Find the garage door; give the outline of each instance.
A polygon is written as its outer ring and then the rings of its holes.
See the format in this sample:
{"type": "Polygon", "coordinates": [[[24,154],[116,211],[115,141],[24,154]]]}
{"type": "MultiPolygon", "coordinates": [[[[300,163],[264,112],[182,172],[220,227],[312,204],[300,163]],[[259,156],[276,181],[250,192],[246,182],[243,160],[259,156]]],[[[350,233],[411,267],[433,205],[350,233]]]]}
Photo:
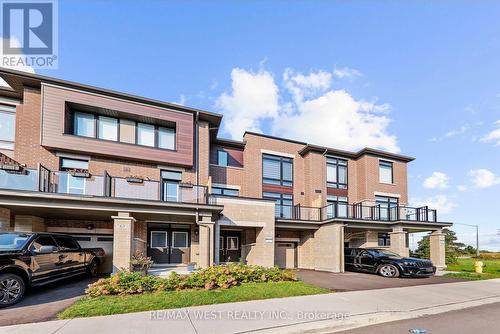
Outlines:
{"type": "Polygon", "coordinates": [[[82,248],[95,248],[99,247],[104,249],[105,253],[104,261],[99,268],[101,273],[108,273],[112,272],[112,267],[113,245],[113,237],[109,235],[86,235],[81,234],[77,235],[73,235],[78,241],[82,248]]]}
{"type": "Polygon", "coordinates": [[[277,242],[275,248],[275,263],[278,267],[291,269],[296,267],[295,260],[295,243],[289,243],[277,242]]]}

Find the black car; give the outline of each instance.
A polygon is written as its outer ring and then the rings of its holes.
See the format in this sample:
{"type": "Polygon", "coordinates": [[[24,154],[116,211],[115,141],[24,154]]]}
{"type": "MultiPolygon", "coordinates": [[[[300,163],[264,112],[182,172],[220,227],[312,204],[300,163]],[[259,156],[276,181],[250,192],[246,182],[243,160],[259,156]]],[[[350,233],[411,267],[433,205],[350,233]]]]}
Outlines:
{"type": "Polygon", "coordinates": [[[385,277],[399,277],[403,276],[412,277],[428,277],[435,274],[436,268],[430,260],[402,257],[395,253],[385,249],[365,248],[344,248],[345,266],[346,270],[355,271],[361,271],[373,273],[377,273],[385,277]]]}
{"type": "Polygon", "coordinates": [[[51,233],[37,233],[8,232],[0,234],[0,308],[14,304],[22,299],[27,287],[42,285],[66,278],[86,273],[93,276],[97,275],[99,265],[105,254],[102,248],[83,249],[73,237],[67,235],[51,233]]]}

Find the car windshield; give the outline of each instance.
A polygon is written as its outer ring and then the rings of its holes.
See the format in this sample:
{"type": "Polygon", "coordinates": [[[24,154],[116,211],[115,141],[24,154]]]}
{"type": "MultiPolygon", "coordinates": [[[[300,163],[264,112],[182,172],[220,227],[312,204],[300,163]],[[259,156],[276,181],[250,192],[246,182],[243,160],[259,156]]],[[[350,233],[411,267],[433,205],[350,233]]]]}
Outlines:
{"type": "Polygon", "coordinates": [[[22,249],[30,237],[31,236],[30,234],[20,233],[0,233],[0,250],[17,250],[22,249]]]}
{"type": "Polygon", "coordinates": [[[370,249],[369,251],[372,255],[377,256],[384,256],[401,258],[401,256],[399,254],[392,252],[388,250],[378,249],[370,249]]]}

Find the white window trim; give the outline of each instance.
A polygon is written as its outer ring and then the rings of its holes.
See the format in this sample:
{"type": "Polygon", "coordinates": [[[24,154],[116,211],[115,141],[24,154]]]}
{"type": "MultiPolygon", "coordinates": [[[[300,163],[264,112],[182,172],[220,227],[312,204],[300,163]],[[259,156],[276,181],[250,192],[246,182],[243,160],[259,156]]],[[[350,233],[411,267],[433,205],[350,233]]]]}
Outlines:
{"type": "Polygon", "coordinates": [[[296,155],[287,153],[275,151],[263,149],[261,149],[261,153],[264,154],[266,154],[278,156],[282,157],[295,159],[295,156],[296,155]]]}
{"type": "Polygon", "coordinates": [[[172,231],[172,248],[177,248],[175,249],[181,248],[185,248],[189,247],[189,243],[188,236],[189,238],[188,232],[182,231],[172,231]],[[182,234],[186,235],[186,245],[184,247],[180,247],[174,246],[175,244],[175,235],[178,234],[182,234]]]}
{"type": "Polygon", "coordinates": [[[401,198],[401,195],[399,194],[392,193],[378,192],[374,192],[374,195],[377,196],[393,197],[397,198],[401,198]]]}
{"type": "Polygon", "coordinates": [[[228,246],[232,244],[229,241],[229,239],[236,239],[236,248],[230,248],[228,247],[225,249],[230,250],[239,250],[239,237],[235,236],[227,236],[226,239],[226,245],[228,246]]]}
{"type": "Polygon", "coordinates": [[[151,231],[150,233],[150,237],[151,243],[150,248],[167,248],[168,246],[168,235],[166,231],[151,231]],[[165,235],[165,246],[162,247],[158,246],[153,246],[152,242],[153,240],[152,236],[153,234],[154,233],[160,233],[165,235]]]}
{"type": "Polygon", "coordinates": [[[56,152],[56,156],[62,158],[66,158],[80,160],[85,160],[90,161],[90,156],[83,155],[69,154],[71,153],[56,152]]]}

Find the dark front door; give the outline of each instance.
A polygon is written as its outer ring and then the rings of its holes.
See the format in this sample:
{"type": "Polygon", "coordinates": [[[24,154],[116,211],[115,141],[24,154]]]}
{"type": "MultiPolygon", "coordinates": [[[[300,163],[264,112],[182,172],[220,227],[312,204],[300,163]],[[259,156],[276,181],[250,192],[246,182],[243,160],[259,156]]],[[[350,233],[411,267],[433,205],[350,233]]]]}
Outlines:
{"type": "Polygon", "coordinates": [[[190,233],[188,229],[177,229],[168,225],[165,227],[151,227],[148,231],[148,243],[147,252],[154,263],[167,264],[172,264],[188,262],[190,248],[189,245],[190,233]]]}
{"type": "Polygon", "coordinates": [[[237,231],[221,231],[220,234],[220,242],[219,240],[220,250],[219,252],[220,256],[220,262],[238,262],[241,257],[241,232],[237,231]]]}

